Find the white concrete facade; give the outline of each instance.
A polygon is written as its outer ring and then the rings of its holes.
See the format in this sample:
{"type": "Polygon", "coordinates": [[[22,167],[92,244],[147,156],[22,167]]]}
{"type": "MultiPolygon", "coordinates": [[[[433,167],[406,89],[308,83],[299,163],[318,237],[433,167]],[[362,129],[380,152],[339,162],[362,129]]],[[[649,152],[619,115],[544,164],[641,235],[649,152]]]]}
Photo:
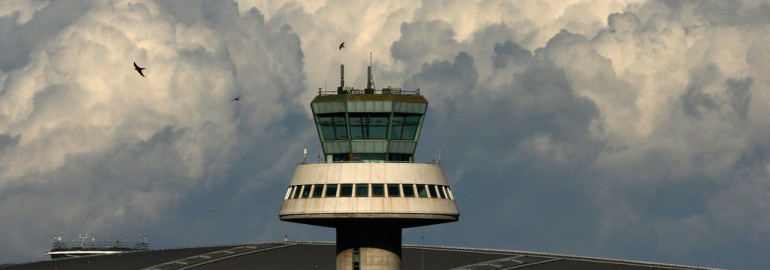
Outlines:
{"type": "Polygon", "coordinates": [[[440,164],[420,163],[369,163],[356,162],[352,163],[328,163],[306,164],[299,164],[296,169],[292,178],[291,185],[315,184],[338,183],[420,183],[425,184],[448,185],[443,168],[440,164]]]}
{"type": "Polygon", "coordinates": [[[321,163],[317,164],[298,164],[279,214],[282,220],[301,222],[305,219],[313,219],[312,224],[323,225],[319,220],[328,219],[403,219],[415,224],[415,226],[455,221],[459,218],[459,212],[445,176],[442,166],[438,164],[399,163],[321,163]],[[294,196],[296,192],[300,192],[300,187],[315,188],[329,184],[399,184],[400,191],[398,195],[387,194],[380,196],[373,196],[371,187],[366,196],[353,195],[349,197],[330,196],[312,197],[294,196]],[[403,190],[415,186],[422,186],[422,188],[432,188],[427,196],[405,196],[403,190]]]}

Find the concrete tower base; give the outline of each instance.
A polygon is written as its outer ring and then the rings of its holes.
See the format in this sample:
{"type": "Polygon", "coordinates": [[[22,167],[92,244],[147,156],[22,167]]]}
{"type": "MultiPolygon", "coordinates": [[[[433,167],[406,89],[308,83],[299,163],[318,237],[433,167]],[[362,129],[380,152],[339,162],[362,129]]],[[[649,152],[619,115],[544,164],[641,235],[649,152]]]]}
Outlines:
{"type": "Polygon", "coordinates": [[[400,227],[379,226],[365,227],[338,227],[336,230],[337,247],[336,270],[356,270],[360,269],[375,270],[401,270],[401,245],[402,243],[400,227]]]}

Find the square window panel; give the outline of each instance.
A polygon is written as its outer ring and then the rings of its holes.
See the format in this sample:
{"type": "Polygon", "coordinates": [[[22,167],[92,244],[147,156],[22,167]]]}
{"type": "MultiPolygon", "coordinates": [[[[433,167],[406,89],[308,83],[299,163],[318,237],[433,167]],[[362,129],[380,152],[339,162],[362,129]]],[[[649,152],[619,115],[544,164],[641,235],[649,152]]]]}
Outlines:
{"type": "Polygon", "coordinates": [[[338,184],[327,184],[326,187],[325,193],[325,197],[336,197],[338,188],[338,184]]]}
{"type": "Polygon", "coordinates": [[[313,185],[312,197],[315,198],[319,198],[321,197],[323,193],[323,189],[324,185],[322,184],[317,184],[313,185]]]}
{"type": "Polygon", "coordinates": [[[371,185],[372,191],[372,196],[375,197],[384,197],[385,195],[385,185],[383,184],[373,184],[371,185]]]}
{"type": "Polygon", "coordinates": [[[415,197],[416,193],[415,192],[414,184],[403,184],[403,191],[404,197],[415,197]]]}
{"type": "Polygon", "coordinates": [[[355,187],[355,196],[358,197],[368,197],[369,195],[369,184],[356,184],[355,187]]]}
{"type": "Polygon", "coordinates": [[[353,185],[354,184],[341,184],[340,187],[340,193],[339,197],[352,197],[353,185]]]}
{"type": "Polygon", "coordinates": [[[401,194],[399,184],[387,184],[387,187],[388,197],[401,197],[401,194]]]}

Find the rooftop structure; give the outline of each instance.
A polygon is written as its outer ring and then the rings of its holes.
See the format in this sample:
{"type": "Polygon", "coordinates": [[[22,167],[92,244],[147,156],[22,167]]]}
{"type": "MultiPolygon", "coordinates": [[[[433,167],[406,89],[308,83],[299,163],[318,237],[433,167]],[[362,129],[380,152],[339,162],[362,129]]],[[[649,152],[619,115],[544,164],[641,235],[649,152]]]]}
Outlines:
{"type": "Polygon", "coordinates": [[[414,162],[414,155],[428,103],[419,91],[403,91],[399,88],[374,89],[370,67],[367,88],[361,90],[346,87],[344,83],[344,66],[341,66],[341,82],[336,92],[325,92],[321,90],[311,103],[314,118],[324,154],[324,162],[317,164],[299,164],[296,168],[279,214],[281,220],[337,228],[337,269],[401,269],[401,232],[402,228],[457,221],[460,215],[443,169],[439,163],[422,164],[414,162]]]}
{"type": "MultiPolygon", "coordinates": [[[[203,270],[226,269],[230,270],[263,269],[303,269],[326,270],[335,269],[336,263],[334,256],[336,251],[334,243],[312,242],[286,242],[282,243],[261,243],[169,249],[134,251],[115,254],[91,256],[54,260],[49,260],[13,265],[0,265],[1,270],[48,270],[52,269],[65,270],[100,269],[121,270],[203,270]]],[[[704,270],[708,268],[601,258],[583,257],[554,254],[516,251],[466,248],[405,245],[401,253],[403,269],[502,270],[508,269],[529,270],[586,269],[601,270],[704,270]]]]}
{"type": "Polygon", "coordinates": [[[129,251],[145,250],[149,249],[148,237],[146,232],[142,238],[141,234],[136,242],[128,241],[127,234],[122,241],[117,239],[113,242],[111,235],[108,241],[97,241],[92,233],[90,237],[87,235],[79,235],[79,241],[63,241],[63,234],[54,234],[54,242],[50,251],[45,253],[53,259],[109,254],[119,253],[129,251]]]}

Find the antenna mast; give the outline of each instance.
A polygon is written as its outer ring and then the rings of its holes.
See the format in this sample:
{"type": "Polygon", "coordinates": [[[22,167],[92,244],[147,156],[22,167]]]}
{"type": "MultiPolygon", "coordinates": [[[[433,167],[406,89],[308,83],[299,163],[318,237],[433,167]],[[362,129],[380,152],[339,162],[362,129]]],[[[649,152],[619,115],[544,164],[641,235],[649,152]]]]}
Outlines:
{"type": "Polygon", "coordinates": [[[367,86],[365,90],[365,94],[373,94],[374,92],[374,82],[372,74],[372,52],[370,52],[370,64],[367,68],[368,77],[367,78],[367,86]]]}
{"type": "Polygon", "coordinates": [[[344,65],[340,65],[340,85],[338,88],[338,94],[344,94],[344,65]]]}

